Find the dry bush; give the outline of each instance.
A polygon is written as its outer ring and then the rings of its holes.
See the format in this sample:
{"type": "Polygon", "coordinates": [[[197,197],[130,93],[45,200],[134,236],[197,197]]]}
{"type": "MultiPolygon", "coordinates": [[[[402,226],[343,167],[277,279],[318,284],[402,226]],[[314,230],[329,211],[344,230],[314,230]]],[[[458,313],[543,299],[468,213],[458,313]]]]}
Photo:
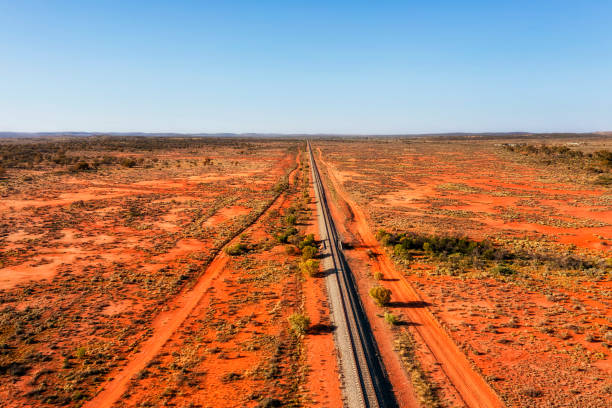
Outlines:
{"type": "Polygon", "coordinates": [[[374,299],[375,303],[379,306],[386,306],[390,302],[391,298],[391,290],[382,286],[374,286],[369,291],[369,295],[374,299]]]}
{"type": "Polygon", "coordinates": [[[319,265],[320,267],[319,261],[312,259],[307,259],[306,261],[300,262],[299,267],[302,272],[306,275],[312,277],[316,277],[319,273],[319,265]]]}
{"type": "Polygon", "coordinates": [[[305,334],[307,330],[310,325],[310,321],[309,317],[301,313],[294,313],[287,318],[289,322],[291,331],[297,336],[301,336],[305,334]]]}

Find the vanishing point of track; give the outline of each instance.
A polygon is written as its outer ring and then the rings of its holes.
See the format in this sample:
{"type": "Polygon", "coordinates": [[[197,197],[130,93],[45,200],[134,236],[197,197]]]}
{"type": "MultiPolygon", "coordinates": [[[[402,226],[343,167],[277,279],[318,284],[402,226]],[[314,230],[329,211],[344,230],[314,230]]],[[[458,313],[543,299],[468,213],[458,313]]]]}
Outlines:
{"type": "Polygon", "coordinates": [[[346,402],[349,408],[358,407],[381,408],[398,407],[385,371],[368,321],[361,303],[354,278],[343,255],[342,242],[335,227],[329,208],[325,192],[310,144],[307,143],[316,197],[318,202],[320,236],[331,261],[327,280],[333,319],[336,326],[336,340],[344,382],[346,402]]]}

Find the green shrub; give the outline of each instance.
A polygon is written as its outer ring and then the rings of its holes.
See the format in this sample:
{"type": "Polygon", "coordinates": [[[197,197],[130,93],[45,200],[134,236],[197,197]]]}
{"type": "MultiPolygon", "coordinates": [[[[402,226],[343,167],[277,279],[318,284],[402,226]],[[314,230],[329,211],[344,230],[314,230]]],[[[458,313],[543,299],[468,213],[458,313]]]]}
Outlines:
{"type": "Polygon", "coordinates": [[[304,246],[302,249],[302,259],[306,260],[311,259],[315,257],[318,251],[316,247],[312,246],[304,246]]]}
{"type": "Polygon", "coordinates": [[[281,243],[288,243],[291,236],[296,235],[298,231],[295,227],[291,226],[280,233],[276,235],[276,239],[281,243]]]}
{"type": "Polygon", "coordinates": [[[303,239],[298,245],[299,248],[301,249],[305,247],[306,246],[314,246],[315,241],[314,238],[314,234],[307,234],[303,239]]]}
{"type": "Polygon", "coordinates": [[[302,262],[300,262],[299,266],[301,271],[308,276],[313,277],[318,275],[319,271],[319,261],[318,261],[314,259],[309,259],[302,262]]]}
{"type": "Polygon", "coordinates": [[[285,217],[285,223],[289,225],[295,225],[297,221],[297,217],[293,214],[290,214],[285,217]]]}
{"type": "Polygon", "coordinates": [[[374,300],[377,305],[382,307],[386,305],[390,302],[391,296],[391,290],[382,286],[376,286],[369,289],[369,294],[374,300]]]}
{"type": "Polygon", "coordinates": [[[299,313],[294,313],[287,318],[289,322],[291,331],[297,336],[300,336],[305,334],[307,330],[310,325],[310,319],[303,314],[299,313]]]}
{"type": "Polygon", "coordinates": [[[384,276],[382,272],[378,271],[376,272],[375,272],[374,276],[375,280],[379,281],[383,279],[384,276]]]}
{"type": "Polygon", "coordinates": [[[240,255],[248,251],[248,246],[242,243],[237,243],[226,247],[225,251],[228,255],[235,256],[240,255]]]}
{"type": "Polygon", "coordinates": [[[498,265],[497,265],[491,269],[491,273],[494,275],[503,276],[509,276],[513,275],[517,272],[516,271],[508,266],[502,264],[498,265]]]}
{"type": "Polygon", "coordinates": [[[293,245],[286,245],[285,247],[285,251],[287,255],[296,255],[300,253],[300,251],[293,245]]]}
{"type": "Polygon", "coordinates": [[[379,229],[376,234],[376,238],[381,244],[385,246],[388,245],[391,238],[391,234],[382,229],[379,229]]]}
{"type": "Polygon", "coordinates": [[[385,312],[384,317],[385,321],[390,325],[395,325],[399,323],[399,319],[395,315],[391,314],[393,313],[385,312]]]}
{"type": "Polygon", "coordinates": [[[397,257],[401,259],[410,259],[411,257],[406,248],[405,248],[400,244],[396,244],[394,248],[394,255],[397,257]]]}

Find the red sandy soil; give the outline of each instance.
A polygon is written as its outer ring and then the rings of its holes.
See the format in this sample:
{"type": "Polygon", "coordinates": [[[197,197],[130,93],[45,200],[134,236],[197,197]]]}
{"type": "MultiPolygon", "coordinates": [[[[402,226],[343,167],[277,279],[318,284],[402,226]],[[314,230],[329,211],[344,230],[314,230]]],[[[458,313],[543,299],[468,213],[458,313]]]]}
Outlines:
{"type": "MultiPolygon", "coordinates": [[[[408,266],[394,264],[372,235],[379,227],[391,231],[409,231],[428,234],[461,234],[477,240],[487,238],[514,250],[527,249],[561,259],[572,256],[602,259],[610,256],[612,210],[609,191],[591,183],[588,175],[558,166],[543,166],[514,157],[492,143],[423,141],[406,143],[394,141],[323,143],[318,143],[334,184],[335,195],[348,216],[347,226],[357,243],[355,252],[361,251],[360,245],[371,246],[377,256],[371,263],[371,273],[379,270],[385,274],[382,284],[392,289],[394,302],[424,301],[424,303],[390,308],[413,324],[428,315],[441,332],[428,339],[432,344],[444,337],[456,345],[448,357],[453,364],[461,362],[462,369],[456,372],[442,363],[440,367],[468,406],[478,406],[460,382],[468,365],[475,375],[485,379],[508,407],[605,407],[612,391],[612,367],[609,348],[612,344],[612,314],[609,275],[571,270],[560,270],[554,265],[521,267],[519,276],[493,279],[485,274],[473,272],[457,276],[444,276],[436,272],[435,263],[414,261],[408,266]]],[[[427,360],[426,352],[418,355],[436,385],[442,387],[445,405],[456,403],[427,360]]],[[[422,337],[429,323],[409,327],[422,337]]],[[[439,354],[431,347],[428,351],[437,359],[439,354]]]]}
{"type": "MultiPolygon", "coordinates": [[[[127,364],[115,373],[111,373],[111,380],[105,384],[95,398],[86,403],[84,407],[112,407],[128,389],[130,384],[128,405],[137,405],[152,397],[149,387],[143,393],[135,391],[134,377],[150,365],[152,359],[158,356],[162,348],[172,339],[170,346],[177,342],[176,331],[189,319],[188,325],[192,325],[196,316],[203,319],[206,311],[205,306],[211,303],[211,298],[219,299],[214,302],[227,302],[231,295],[223,297],[220,290],[228,273],[226,266],[231,257],[221,250],[193,286],[187,289],[164,307],[169,310],[158,315],[151,325],[151,337],[140,346],[141,351],[130,357],[127,364]],[[197,305],[199,310],[193,313],[197,305]]],[[[208,393],[200,391],[189,400],[209,406],[231,407],[244,400],[245,394],[234,394],[224,389],[222,382],[211,385],[207,384],[208,393]]],[[[206,221],[205,225],[217,225],[226,219],[241,213],[249,213],[246,208],[235,206],[218,213],[206,221]]],[[[253,362],[241,358],[241,364],[231,364],[232,373],[247,369],[253,362]]],[[[281,195],[266,211],[279,210],[285,201],[285,195],[281,195]]],[[[240,235],[252,235],[254,229],[263,228],[259,221],[240,235]]],[[[241,309],[250,317],[254,313],[255,309],[241,309]]],[[[227,246],[240,242],[242,238],[237,236],[227,246]]],[[[289,175],[292,181],[296,170],[289,175]]],[[[209,344],[209,348],[216,347],[209,344]]],[[[250,386],[243,390],[248,391],[250,386]]],[[[227,286],[227,290],[233,290],[227,286]]]]}
{"type": "MultiPolygon", "coordinates": [[[[499,398],[478,373],[473,370],[468,360],[432,315],[428,308],[417,306],[423,303],[422,299],[402,274],[395,269],[368,226],[364,213],[348,196],[335,180],[333,169],[322,158],[319,150],[319,160],[325,167],[339,199],[348,205],[350,213],[341,218],[350,221],[343,224],[355,239],[362,253],[361,260],[367,259],[366,250],[370,250],[375,254],[371,262],[372,272],[381,271],[385,278],[384,286],[392,290],[395,307],[391,307],[396,313],[406,315],[413,328],[432,354],[458,393],[463,403],[470,407],[499,407],[503,406],[499,398]]],[[[398,377],[404,380],[394,387],[401,398],[399,403],[403,406],[419,406],[409,398],[415,399],[414,392],[405,392],[412,388],[408,379],[398,373],[402,368],[398,358],[390,347],[394,343],[388,337],[377,340],[392,381],[398,377]]],[[[375,334],[390,331],[383,329],[382,319],[376,317],[376,310],[372,301],[368,299],[366,303],[370,320],[375,327],[375,334]]],[[[361,296],[367,296],[368,285],[362,285],[361,296]]]]}
{"type": "Polygon", "coordinates": [[[126,365],[126,356],[139,356],[128,361],[132,370],[148,358],[198,301],[198,279],[212,280],[214,275],[203,272],[208,268],[216,268],[221,260],[211,263],[214,255],[228,239],[235,235],[272,201],[275,184],[294,166],[295,155],[287,152],[289,144],[260,143],[255,154],[241,152],[229,144],[212,147],[213,164],[206,165],[181,151],[168,152],[171,161],[153,163],[147,168],[106,167],[96,172],[72,174],[51,169],[47,171],[11,170],[9,179],[1,186],[0,239],[0,399],[6,407],[35,406],[81,406],[113,372],[126,365]],[[206,222],[216,216],[216,224],[206,222]]]}
{"type": "MultiPolygon", "coordinates": [[[[305,338],[305,346],[307,353],[306,363],[309,368],[309,373],[305,384],[306,394],[306,406],[319,407],[342,407],[343,403],[339,377],[338,364],[331,323],[324,279],[320,278],[306,278],[302,285],[304,308],[305,314],[311,318],[311,325],[318,329],[305,338]]],[[[317,224],[312,217],[306,228],[305,234],[315,234],[315,239],[319,240],[317,224]]],[[[316,202],[311,199],[310,206],[311,214],[316,215],[316,202]]],[[[314,190],[311,185],[310,192],[310,197],[314,197],[314,190]]]]}
{"type": "MultiPolygon", "coordinates": [[[[379,308],[369,300],[364,302],[364,307],[374,334],[381,356],[395,395],[400,407],[419,407],[418,398],[415,393],[413,385],[408,374],[401,363],[394,348],[394,337],[391,330],[381,317],[379,308]]],[[[367,249],[361,240],[355,239],[349,241],[361,250],[353,251],[344,250],[351,267],[351,272],[357,276],[358,290],[362,299],[368,299],[370,264],[370,260],[366,253],[367,249]]],[[[347,219],[347,214],[338,208],[336,203],[332,203],[331,208],[332,216],[336,221],[336,226],[340,226],[340,233],[344,240],[348,237],[355,237],[347,222],[337,222],[347,219]]]]}
{"type": "Polygon", "coordinates": [[[85,404],[85,407],[110,407],[117,401],[126,390],[128,383],[135,375],[146,367],[151,360],[191,313],[202,297],[205,292],[219,276],[229,258],[225,253],[221,252],[212,262],[194,286],[185,293],[182,293],[165,307],[171,310],[159,314],[153,321],[151,325],[151,337],[138,346],[141,351],[130,357],[127,364],[118,372],[111,375],[112,380],[103,386],[103,391],[97,394],[95,398],[85,404]]]}
{"type": "MultiPolygon", "coordinates": [[[[295,267],[297,260],[286,255],[284,247],[273,242],[269,228],[278,221],[273,214],[281,213],[295,200],[295,196],[283,194],[259,220],[232,242],[246,242],[257,247],[273,245],[272,249],[235,257],[220,253],[192,288],[166,306],[170,310],[159,315],[154,321],[152,338],[140,346],[142,351],[130,357],[126,367],[110,375],[112,379],[86,407],[133,406],[167,404],[193,404],[204,407],[255,406],[264,397],[293,401],[302,405],[340,407],[342,403],[332,335],[329,331],[308,334],[301,345],[288,331],[286,317],[303,302],[304,312],[311,317],[313,325],[330,323],[322,280],[308,278],[302,283],[293,275],[283,272],[295,267]]],[[[295,170],[289,177],[290,184],[298,186],[301,173],[295,170]]],[[[308,233],[315,228],[310,220],[303,233],[308,233]]]]}

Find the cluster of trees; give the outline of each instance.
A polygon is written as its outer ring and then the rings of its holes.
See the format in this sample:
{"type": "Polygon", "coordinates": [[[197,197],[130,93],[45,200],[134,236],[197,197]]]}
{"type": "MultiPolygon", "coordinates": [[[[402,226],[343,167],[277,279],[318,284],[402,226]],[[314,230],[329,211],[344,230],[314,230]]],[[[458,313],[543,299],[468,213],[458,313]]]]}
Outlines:
{"type": "Polygon", "coordinates": [[[501,248],[494,246],[489,240],[477,241],[473,240],[467,237],[453,236],[425,235],[408,232],[392,234],[380,229],[377,233],[377,238],[383,245],[393,247],[394,256],[405,259],[410,259],[414,254],[445,257],[455,254],[462,256],[475,256],[487,260],[505,260],[513,258],[513,254],[501,248]]]}
{"type": "MultiPolygon", "coordinates": [[[[214,149],[220,147],[229,147],[246,151],[252,151],[258,148],[257,144],[243,140],[216,138],[188,137],[141,137],[98,136],[94,137],[78,137],[63,139],[31,139],[16,141],[6,141],[0,142],[0,160],[5,168],[31,168],[36,165],[51,164],[70,166],[76,166],[85,161],[89,166],[94,167],[105,164],[122,164],[123,158],[106,155],[102,155],[93,159],[91,154],[82,154],[86,152],[152,152],[160,150],[179,149],[200,149],[205,148],[214,149]]],[[[205,164],[210,164],[211,159],[207,159],[205,164]]]]}
{"type": "Polygon", "coordinates": [[[502,145],[506,150],[536,157],[545,164],[560,163],[565,163],[577,165],[590,171],[598,173],[603,173],[612,169],[612,151],[606,150],[601,150],[593,152],[586,152],[576,149],[572,149],[565,145],[555,145],[518,143],[516,144],[504,144],[502,145]]]}
{"type": "MultiPolygon", "coordinates": [[[[134,167],[138,165],[143,165],[145,158],[122,157],[107,155],[101,155],[95,156],[73,153],[65,146],[61,149],[50,148],[44,144],[34,144],[22,145],[18,144],[6,145],[0,144],[0,160],[5,168],[34,168],[44,166],[67,166],[70,171],[81,171],[94,170],[101,166],[120,165],[126,167],[134,167]]],[[[156,162],[156,157],[151,161],[156,162]]]]}

